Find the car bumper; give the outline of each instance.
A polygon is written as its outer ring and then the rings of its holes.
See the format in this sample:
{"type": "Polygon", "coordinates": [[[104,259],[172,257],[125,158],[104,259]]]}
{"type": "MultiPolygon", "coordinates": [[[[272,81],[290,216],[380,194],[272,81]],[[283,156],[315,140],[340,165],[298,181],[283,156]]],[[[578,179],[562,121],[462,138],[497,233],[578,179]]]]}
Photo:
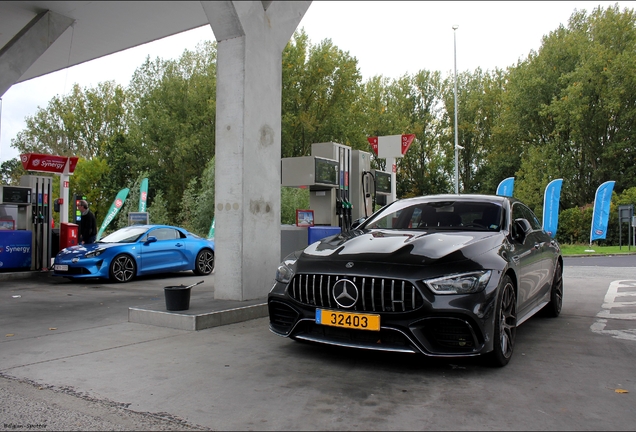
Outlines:
{"type": "Polygon", "coordinates": [[[492,351],[493,346],[494,312],[500,275],[491,279],[486,289],[479,293],[456,295],[435,295],[427,288],[414,283],[424,300],[413,310],[402,312],[377,312],[380,316],[380,331],[373,331],[343,328],[324,325],[316,323],[316,309],[341,310],[347,312],[358,312],[352,310],[308,304],[297,300],[291,295],[289,286],[279,282],[275,283],[268,297],[268,303],[271,331],[280,336],[318,343],[373,350],[412,353],[435,357],[471,357],[492,351]]]}
{"type": "Polygon", "coordinates": [[[94,258],[84,259],[80,259],[75,262],[71,259],[62,259],[56,258],[53,264],[53,276],[58,276],[70,278],[108,278],[108,266],[103,259],[94,258]],[[66,270],[60,270],[61,266],[66,266],[66,270]]]}

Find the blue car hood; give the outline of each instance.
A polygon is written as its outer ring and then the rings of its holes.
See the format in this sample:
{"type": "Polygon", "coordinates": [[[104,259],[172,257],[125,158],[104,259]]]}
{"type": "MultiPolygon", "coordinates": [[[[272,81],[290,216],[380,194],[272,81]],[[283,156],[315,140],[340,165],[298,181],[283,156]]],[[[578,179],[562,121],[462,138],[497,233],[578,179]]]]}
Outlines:
{"type": "Polygon", "coordinates": [[[106,249],[110,248],[124,245],[124,243],[91,243],[93,244],[71,246],[61,250],[57,255],[63,256],[67,255],[78,256],[84,255],[88,252],[98,249],[106,249]]]}

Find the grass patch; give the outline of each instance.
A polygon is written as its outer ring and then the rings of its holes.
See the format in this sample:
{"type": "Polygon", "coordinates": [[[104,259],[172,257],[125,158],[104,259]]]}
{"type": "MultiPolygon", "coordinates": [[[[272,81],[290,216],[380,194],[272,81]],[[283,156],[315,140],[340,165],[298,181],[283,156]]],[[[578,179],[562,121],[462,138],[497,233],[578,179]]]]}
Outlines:
{"type": "Polygon", "coordinates": [[[623,245],[622,247],[616,246],[606,246],[592,245],[590,248],[589,244],[584,245],[572,244],[560,244],[563,256],[574,255],[611,255],[632,253],[636,253],[636,246],[631,246],[623,245]]]}

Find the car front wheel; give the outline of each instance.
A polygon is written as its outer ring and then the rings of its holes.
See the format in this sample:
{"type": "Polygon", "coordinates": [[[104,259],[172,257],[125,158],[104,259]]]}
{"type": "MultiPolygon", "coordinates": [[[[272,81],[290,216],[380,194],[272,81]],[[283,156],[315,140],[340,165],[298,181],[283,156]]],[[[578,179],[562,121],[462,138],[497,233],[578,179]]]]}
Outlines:
{"type": "Polygon", "coordinates": [[[490,354],[490,362],[493,366],[502,367],[508,364],[511,358],[513,353],[516,335],[516,297],[514,287],[510,276],[504,276],[498,297],[496,310],[494,336],[493,338],[494,344],[493,350],[490,354]]]}
{"type": "Polygon", "coordinates": [[[214,252],[208,249],[204,249],[198,253],[196,258],[194,272],[197,275],[209,275],[213,271],[214,267],[214,252]]]}
{"type": "Polygon", "coordinates": [[[551,288],[550,301],[545,307],[546,314],[550,317],[558,317],[560,313],[562,308],[563,296],[563,271],[561,263],[557,261],[557,264],[551,288]]]}
{"type": "Polygon", "coordinates": [[[133,259],[128,255],[122,254],[115,257],[112,261],[110,266],[109,275],[112,281],[121,283],[128,282],[133,279],[136,273],[136,265],[133,259]]]}

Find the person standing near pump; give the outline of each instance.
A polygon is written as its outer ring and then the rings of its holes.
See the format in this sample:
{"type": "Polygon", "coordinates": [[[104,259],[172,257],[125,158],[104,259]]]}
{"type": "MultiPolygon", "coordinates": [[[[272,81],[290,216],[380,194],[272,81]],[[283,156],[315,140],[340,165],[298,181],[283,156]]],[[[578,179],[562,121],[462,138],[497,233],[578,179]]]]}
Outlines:
{"type": "Polygon", "coordinates": [[[79,206],[81,214],[80,231],[80,244],[89,244],[94,243],[97,235],[96,220],[95,216],[89,209],[88,203],[84,200],[80,200],[79,206]]]}

